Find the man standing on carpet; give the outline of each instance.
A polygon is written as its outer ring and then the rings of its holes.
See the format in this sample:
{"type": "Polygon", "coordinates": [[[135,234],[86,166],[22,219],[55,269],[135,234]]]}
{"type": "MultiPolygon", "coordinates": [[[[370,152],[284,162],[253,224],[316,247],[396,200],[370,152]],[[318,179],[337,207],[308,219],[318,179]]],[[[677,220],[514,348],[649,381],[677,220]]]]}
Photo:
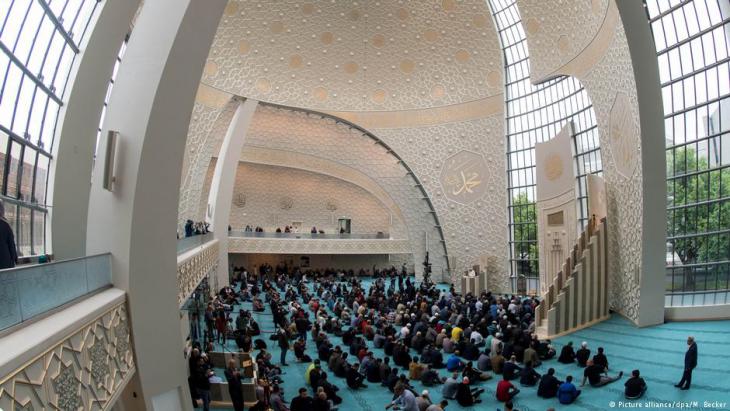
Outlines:
{"type": "Polygon", "coordinates": [[[237,367],[236,360],[234,359],[229,359],[227,367],[224,373],[227,381],[229,393],[235,411],[244,411],[244,405],[242,389],[242,377],[241,373],[237,367]]]}
{"type": "Polygon", "coordinates": [[[674,386],[684,390],[688,390],[691,384],[692,374],[693,369],[697,366],[698,351],[696,343],[693,336],[689,336],[687,339],[688,350],[685,354],[684,365],[684,371],[681,379],[679,383],[674,386]]]}

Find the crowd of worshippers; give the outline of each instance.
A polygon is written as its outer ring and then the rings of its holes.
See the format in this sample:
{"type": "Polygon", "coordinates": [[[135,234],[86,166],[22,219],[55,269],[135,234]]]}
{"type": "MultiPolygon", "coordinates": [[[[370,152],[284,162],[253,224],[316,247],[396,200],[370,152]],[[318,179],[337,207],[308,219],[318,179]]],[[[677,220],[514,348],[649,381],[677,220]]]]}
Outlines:
{"type": "MultiPolygon", "coordinates": [[[[286,225],[283,229],[281,227],[277,227],[275,230],[276,233],[299,233],[299,227],[286,225]]],[[[243,232],[261,232],[261,233],[265,232],[264,228],[257,226],[254,227],[250,225],[246,225],[243,232]]],[[[311,234],[325,234],[325,231],[321,229],[317,230],[316,226],[313,226],[310,231],[311,234]]],[[[345,233],[344,228],[341,228],[339,232],[341,233],[345,233]]]]}
{"type": "MultiPolygon", "coordinates": [[[[207,222],[195,222],[189,219],[188,219],[184,226],[184,237],[192,237],[192,236],[205,234],[210,232],[209,227],[210,229],[210,224],[207,222]]],[[[177,237],[180,238],[179,231],[177,237]]]]}
{"type": "MultiPolygon", "coordinates": [[[[505,403],[505,409],[512,409],[512,399],[521,392],[514,384],[517,380],[522,387],[537,387],[537,395],[544,398],[557,398],[561,404],[571,404],[580,394],[570,374],[562,382],[551,367],[544,376],[534,369],[558,356],[550,340],[539,340],[535,332],[534,313],[539,302],[535,298],[492,294],[487,291],[478,296],[456,294],[453,285],[449,291],[440,291],[431,284],[416,285],[405,273],[394,268],[374,272],[375,281],[367,291],[356,277],[334,271],[312,273],[309,278],[299,270],[289,273],[287,267],[277,267],[276,271],[267,265],[251,274],[244,270],[238,272],[233,281],[241,281],[240,293],[229,287],[222,289],[216,298],[226,312],[226,304],[244,300],[261,301],[261,295],[270,306],[276,331],[270,338],[280,347],[279,365],[274,364],[263,340],[257,338],[252,345],[260,351],[255,357],[261,379],[257,393],[257,401],[278,411],[334,410],[342,399],[328,372],[354,390],[366,388],[368,384],[378,384],[393,392],[393,402],[387,406],[410,411],[439,411],[444,409],[450,400],[467,407],[481,402],[480,396],[485,390],[478,385],[501,374],[496,387],[496,400],[505,403]],[[289,350],[293,350],[297,362],[309,363],[304,379],[314,394],[310,397],[306,387],[287,405],[279,386],[289,350]],[[428,391],[417,392],[411,381],[418,381],[426,387],[440,387],[442,401],[432,401],[428,391]],[[315,344],[316,359],[306,354],[309,338],[315,344]],[[381,358],[369,349],[366,340],[386,354],[381,358]],[[333,344],[329,336],[341,337],[342,345],[333,344]],[[439,376],[440,369],[446,369],[448,377],[439,376]]],[[[609,378],[607,356],[600,346],[592,359],[586,343],[575,353],[570,343],[563,347],[557,361],[584,367],[582,384],[599,387],[621,379],[623,373],[609,378]]],[[[647,388],[637,369],[625,384],[627,398],[639,398],[647,388]]],[[[247,353],[252,348],[251,337],[245,327],[239,349],[247,353]]],[[[243,310],[238,317],[250,318],[243,310]]]]}

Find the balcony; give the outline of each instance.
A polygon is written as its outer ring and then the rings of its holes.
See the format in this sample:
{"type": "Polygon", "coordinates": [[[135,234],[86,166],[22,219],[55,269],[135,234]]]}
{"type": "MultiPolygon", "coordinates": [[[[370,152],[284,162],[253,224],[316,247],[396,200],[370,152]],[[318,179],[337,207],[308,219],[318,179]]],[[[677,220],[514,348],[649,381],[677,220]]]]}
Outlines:
{"type": "Polygon", "coordinates": [[[389,234],[380,232],[372,234],[345,233],[340,234],[257,232],[234,230],[229,232],[228,250],[232,253],[292,254],[408,254],[412,253],[410,241],[406,239],[396,239],[390,238],[389,234]]]}

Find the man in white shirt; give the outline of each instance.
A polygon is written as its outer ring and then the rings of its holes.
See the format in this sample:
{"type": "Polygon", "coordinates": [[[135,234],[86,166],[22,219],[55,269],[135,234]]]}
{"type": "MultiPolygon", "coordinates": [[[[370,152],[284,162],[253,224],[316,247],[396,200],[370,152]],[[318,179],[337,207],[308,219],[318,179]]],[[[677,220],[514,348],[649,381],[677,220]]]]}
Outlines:
{"type": "Polygon", "coordinates": [[[483,336],[477,331],[475,330],[471,332],[470,336],[470,340],[474,345],[478,346],[482,344],[484,340],[483,336]]]}
{"type": "Polygon", "coordinates": [[[401,386],[398,386],[396,389],[395,394],[399,396],[385,408],[388,409],[394,406],[398,406],[398,409],[405,411],[420,411],[417,405],[415,395],[410,391],[401,386]]]}

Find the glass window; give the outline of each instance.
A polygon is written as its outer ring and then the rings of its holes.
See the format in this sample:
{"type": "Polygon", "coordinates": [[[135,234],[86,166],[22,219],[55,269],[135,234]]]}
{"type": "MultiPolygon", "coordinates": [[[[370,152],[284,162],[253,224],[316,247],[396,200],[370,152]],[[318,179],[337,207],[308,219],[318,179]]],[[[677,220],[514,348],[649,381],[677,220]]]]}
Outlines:
{"type": "Polygon", "coordinates": [[[32,148],[26,146],[24,149],[22,166],[20,171],[21,173],[21,178],[20,193],[19,200],[31,202],[31,198],[33,190],[33,181],[37,152],[32,148]]]}
{"type": "Polygon", "coordinates": [[[527,45],[515,0],[489,0],[496,21],[504,52],[506,78],[507,118],[508,175],[509,193],[509,226],[512,276],[523,275],[533,277],[538,276],[538,259],[535,199],[535,168],[534,147],[536,143],[546,141],[554,137],[568,121],[572,121],[574,128],[573,142],[577,174],[576,185],[579,201],[577,205],[578,216],[577,227],[582,228],[587,220],[587,194],[584,180],[587,173],[601,173],[600,153],[596,123],[590,98],[578,80],[570,77],[562,77],[534,86],[529,83],[529,62],[527,45]],[[518,160],[512,160],[519,151],[518,160]]]}
{"type": "Polygon", "coordinates": [[[667,236],[667,292],[728,290],[728,255],[730,232],[730,206],[728,185],[730,185],[730,138],[726,137],[730,128],[723,125],[730,113],[730,76],[726,60],[730,54],[727,37],[730,33],[730,13],[722,14],[721,10],[730,11],[726,0],[688,0],[678,4],[676,10],[672,12],[673,23],[670,28],[653,0],[646,0],[648,16],[655,38],[665,36],[665,41],[655,41],[660,67],[660,79],[663,89],[667,158],[668,231],[667,236]],[[684,43],[680,41],[689,37],[694,39],[684,43]]]}
{"type": "Polygon", "coordinates": [[[12,219],[12,226],[15,230],[19,254],[45,253],[46,189],[56,124],[72,65],[93,15],[100,2],[91,0],[0,0],[0,167],[0,199],[6,199],[6,216],[12,219]]]}
{"type": "Polygon", "coordinates": [[[33,236],[32,234],[33,242],[32,246],[33,248],[33,254],[41,254],[45,253],[45,244],[44,239],[46,215],[46,212],[37,210],[33,210],[33,218],[32,222],[33,226],[33,236]]]}

